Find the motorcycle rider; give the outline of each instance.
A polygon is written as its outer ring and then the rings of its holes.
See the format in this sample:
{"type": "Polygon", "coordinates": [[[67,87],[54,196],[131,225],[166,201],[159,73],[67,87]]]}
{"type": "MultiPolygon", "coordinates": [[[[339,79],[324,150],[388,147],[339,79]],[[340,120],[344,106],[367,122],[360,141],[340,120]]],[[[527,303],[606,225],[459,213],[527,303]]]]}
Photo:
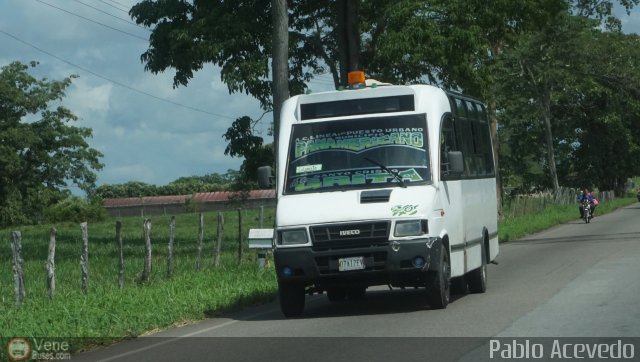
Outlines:
{"type": "Polygon", "coordinates": [[[592,218],[595,217],[595,211],[599,203],[594,194],[592,193],[594,192],[589,191],[589,196],[590,196],[592,201],[590,202],[591,206],[591,216],[592,218]]]}
{"type": "Polygon", "coordinates": [[[579,206],[580,217],[583,218],[584,216],[584,212],[582,204],[585,199],[588,201],[591,206],[591,215],[593,215],[594,204],[594,200],[595,200],[592,193],[588,192],[585,187],[582,191],[578,196],[577,199],[579,206]]]}

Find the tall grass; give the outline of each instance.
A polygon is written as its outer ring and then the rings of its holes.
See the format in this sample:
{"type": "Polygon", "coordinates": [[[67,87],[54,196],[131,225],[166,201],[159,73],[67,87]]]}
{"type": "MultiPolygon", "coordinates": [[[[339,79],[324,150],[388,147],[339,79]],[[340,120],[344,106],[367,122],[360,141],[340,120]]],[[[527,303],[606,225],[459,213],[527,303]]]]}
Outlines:
{"type": "MultiPolygon", "coordinates": [[[[174,248],[174,273],[171,279],[167,278],[167,250],[170,216],[152,217],[153,267],[150,281],[144,285],[137,281],[143,268],[144,246],[142,226],[143,219],[138,217],[122,218],[125,262],[125,289],[118,289],[118,251],[115,236],[115,219],[89,225],[89,290],[86,295],[81,292],[80,256],[82,243],[79,225],[74,223],[57,224],[56,271],[56,293],[52,300],[47,295],[45,267],[50,225],[31,226],[0,230],[0,337],[37,337],[48,336],[71,337],[111,337],[115,339],[138,335],[148,330],[164,328],[173,324],[193,320],[252,304],[261,303],[274,298],[276,287],[274,269],[258,270],[254,252],[247,250],[246,239],[248,229],[258,227],[257,210],[244,211],[243,216],[243,246],[245,250],[242,263],[238,265],[238,211],[224,212],[224,234],[220,267],[212,266],[217,225],[217,213],[205,213],[205,239],[202,268],[199,272],[195,270],[199,219],[197,214],[180,215],[176,219],[176,236],[174,248]],[[16,309],[11,261],[10,230],[20,230],[22,235],[26,296],[25,304],[16,309]]],[[[273,209],[266,210],[265,225],[273,224],[273,209]]]]}

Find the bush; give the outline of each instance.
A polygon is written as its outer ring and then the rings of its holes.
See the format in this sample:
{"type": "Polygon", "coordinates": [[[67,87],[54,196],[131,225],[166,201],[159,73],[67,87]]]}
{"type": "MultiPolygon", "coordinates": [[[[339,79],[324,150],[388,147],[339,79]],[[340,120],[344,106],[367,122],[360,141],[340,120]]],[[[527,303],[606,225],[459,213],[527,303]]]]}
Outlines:
{"type": "Polygon", "coordinates": [[[103,221],[107,216],[106,211],[99,202],[89,202],[78,197],[69,197],[49,207],[45,210],[45,217],[50,222],[75,222],[77,223],[87,221],[103,221]]]}

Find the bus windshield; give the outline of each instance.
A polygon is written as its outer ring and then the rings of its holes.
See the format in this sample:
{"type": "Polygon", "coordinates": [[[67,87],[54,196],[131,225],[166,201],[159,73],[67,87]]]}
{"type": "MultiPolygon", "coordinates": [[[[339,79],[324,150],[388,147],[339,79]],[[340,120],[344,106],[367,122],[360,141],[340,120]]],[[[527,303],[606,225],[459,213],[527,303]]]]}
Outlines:
{"type": "Polygon", "coordinates": [[[292,131],[291,142],[289,148],[287,170],[284,194],[291,194],[308,192],[339,191],[351,189],[376,188],[399,186],[403,187],[431,183],[426,124],[426,114],[406,115],[294,124],[292,131]]]}

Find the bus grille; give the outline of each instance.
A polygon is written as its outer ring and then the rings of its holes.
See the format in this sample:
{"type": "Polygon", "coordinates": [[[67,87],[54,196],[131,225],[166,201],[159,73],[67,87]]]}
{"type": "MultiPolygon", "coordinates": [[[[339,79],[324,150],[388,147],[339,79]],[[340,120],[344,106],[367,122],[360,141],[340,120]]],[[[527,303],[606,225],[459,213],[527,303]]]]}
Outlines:
{"type": "Polygon", "coordinates": [[[318,226],[314,226],[310,228],[311,237],[314,250],[357,248],[376,246],[387,245],[388,241],[390,222],[385,221],[381,222],[354,223],[344,224],[335,224],[318,226]]]}

